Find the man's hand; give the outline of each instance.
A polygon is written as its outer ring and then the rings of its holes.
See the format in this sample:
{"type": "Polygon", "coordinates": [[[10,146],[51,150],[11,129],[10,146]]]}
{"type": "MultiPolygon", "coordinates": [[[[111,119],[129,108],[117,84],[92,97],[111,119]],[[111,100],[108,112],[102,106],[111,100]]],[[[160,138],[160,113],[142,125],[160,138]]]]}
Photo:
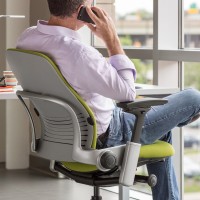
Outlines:
{"type": "Polygon", "coordinates": [[[86,24],[95,35],[102,39],[105,43],[107,47],[109,55],[110,56],[118,54],[124,54],[124,52],[121,46],[118,36],[116,32],[115,26],[111,18],[103,9],[96,7],[91,7],[91,8],[87,6],[86,9],[88,14],[93,21],[94,21],[95,25],[93,25],[89,23],[86,24]],[[92,11],[92,10],[96,12],[97,13],[97,17],[92,11]]]}

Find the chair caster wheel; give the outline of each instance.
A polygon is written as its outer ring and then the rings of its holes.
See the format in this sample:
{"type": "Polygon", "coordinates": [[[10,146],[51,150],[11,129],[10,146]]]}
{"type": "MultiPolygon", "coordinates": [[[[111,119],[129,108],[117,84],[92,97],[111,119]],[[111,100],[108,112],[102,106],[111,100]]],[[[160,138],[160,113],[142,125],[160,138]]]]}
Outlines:
{"type": "Polygon", "coordinates": [[[150,187],[154,187],[157,183],[157,177],[153,174],[151,174],[148,179],[148,184],[150,187]]]}

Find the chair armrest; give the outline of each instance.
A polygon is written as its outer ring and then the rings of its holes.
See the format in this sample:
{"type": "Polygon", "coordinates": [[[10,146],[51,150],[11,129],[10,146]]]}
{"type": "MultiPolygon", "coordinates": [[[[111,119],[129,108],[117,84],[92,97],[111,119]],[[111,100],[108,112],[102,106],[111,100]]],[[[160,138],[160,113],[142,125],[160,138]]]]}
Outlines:
{"type": "Polygon", "coordinates": [[[143,123],[144,125],[144,120],[146,113],[150,110],[151,106],[162,105],[168,102],[169,101],[165,99],[151,98],[144,98],[142,99],[137,99],[133,102],[123,102],[117,103],[117,106],[120,107],[126,112],[134,114],[136,117],[136,119],[132,133],[132,136],[131,141],[135,143],[140,143],[140,136],[142,131],[143,123]]]}
{"type": "Polygon", "coordinates": [[[135,177],[135,173],[137,166],[139,156],[140,148],[140,136],[142,131],[143,123],[144,125],[144,120],[146,113],[150,110],[151,106],[162,105],[168,102],[167,100],[154,98],[145,98],[141,99],[137,99],[133,102],[122,102],[117,104],[117,106],[122,108],[126,112],[134,114],[136,118],[134,126],[132,133],[132,137],[130,142],[127,142],[124,155],[121,172],[120,175],[119,183],[123,185],[128,186],[132,185],[133,182],[135,177]],[[134,172],[130,174],[130,171],[134,172]]]}
{"type": "Polygon", "coordinates": [[[117,106],[123,109],[128,111],[129,110],[140,108],[150,108],[151,106],[162,105],[166,104],[169,101],[165,99],[153,98],[144,98],[142,99],[136,99],[135,101],[129,102],[121,102],[117,103],[117,106]]]}

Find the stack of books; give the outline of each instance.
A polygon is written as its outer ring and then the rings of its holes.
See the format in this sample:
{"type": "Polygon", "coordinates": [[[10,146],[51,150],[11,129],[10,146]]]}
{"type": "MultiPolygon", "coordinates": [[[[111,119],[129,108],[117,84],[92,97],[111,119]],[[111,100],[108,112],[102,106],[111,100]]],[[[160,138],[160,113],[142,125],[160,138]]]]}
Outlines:
{"type": "Polygon", "coordinates": [[[13,86],[0,86],[0,92],[13,92],[14,90],[13,91],[13,86]]]}

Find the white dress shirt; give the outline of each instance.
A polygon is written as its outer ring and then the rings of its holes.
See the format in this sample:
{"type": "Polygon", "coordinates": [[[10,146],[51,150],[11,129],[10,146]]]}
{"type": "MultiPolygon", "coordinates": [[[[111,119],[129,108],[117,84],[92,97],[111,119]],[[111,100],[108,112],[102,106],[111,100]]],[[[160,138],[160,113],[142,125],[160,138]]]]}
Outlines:
{"type": "Polygon", "coordinates": [[[115,106],[112,100],[123,101],[130,101],[134,100],[136,95],[135,91],[134,80],[136,76],[136,71],[134,65],[126,55],[115,55],[110,57],[109,61],[105,58],[94,48],[83,43],[80,38],[79,34],[75,31],[64,27],[47,25],[47,22],[39,20],[37,26],[31,27],[24,31],[17,43],[17,48],[48,53],[54,60],[59,67],[61,72],[68,82],[79,94],[93,111],[96,118],[98,134],[104,133],[108,127],[111,119],[113,110],[115,106]]]}

